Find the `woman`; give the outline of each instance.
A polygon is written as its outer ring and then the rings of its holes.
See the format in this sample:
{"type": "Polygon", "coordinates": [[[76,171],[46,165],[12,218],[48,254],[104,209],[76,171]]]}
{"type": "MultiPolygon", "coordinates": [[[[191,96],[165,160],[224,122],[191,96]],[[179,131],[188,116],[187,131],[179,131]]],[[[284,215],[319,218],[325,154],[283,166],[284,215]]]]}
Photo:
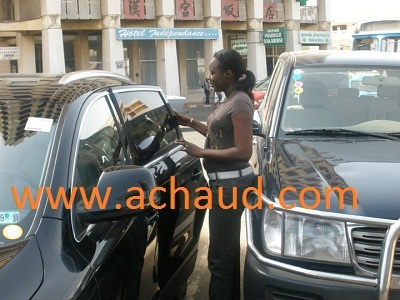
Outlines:
{"type": "Polygon", "coordinates": [[[178,124],[191,127],[206,137],[204,149],[186,141],[178,141],[189,155],[196,157],[203,158],[203,166],[207,173],[212,194],[212,208],[209,212],[209,220],[210,240],[208,256],[208,265],[211,275],[209,290],[209,299],[219,299],[223,300],[240,299],[240,232],[241,218],[244,208],[241,195],[246,188],[252,185],[255,176],[249,162],[252,150],[252,134],[253,100],[251,91],[255,84],[255,76],[251,71],[247,70],[244,61],[239,53],[232,49],[224,49],[215,53],[209,64],[209,81],[216,92],[224,92],[226,99],[208,118],[206,125],[186,115],[176,113],[178,124]],[[225,208],[235,202],[236,193],[237,207],[225,208]],[[219,187],[223,187],[223,198],[218,193],[219,187]]]}

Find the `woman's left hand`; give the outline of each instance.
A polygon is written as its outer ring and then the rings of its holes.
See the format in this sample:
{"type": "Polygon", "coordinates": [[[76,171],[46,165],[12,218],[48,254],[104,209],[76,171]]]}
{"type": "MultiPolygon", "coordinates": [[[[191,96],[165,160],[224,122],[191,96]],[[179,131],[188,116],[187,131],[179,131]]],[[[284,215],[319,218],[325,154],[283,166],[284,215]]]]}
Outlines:
{"type": "Polygon", "coordinates": [[[179,140],[174,143],[176,143],[181,145],[185,147],[184,148],[183,150],[190,155],[194,157],[202,158],[203,152],[202,154],[203,149],[194,144],[184,140],[179,140]]]}

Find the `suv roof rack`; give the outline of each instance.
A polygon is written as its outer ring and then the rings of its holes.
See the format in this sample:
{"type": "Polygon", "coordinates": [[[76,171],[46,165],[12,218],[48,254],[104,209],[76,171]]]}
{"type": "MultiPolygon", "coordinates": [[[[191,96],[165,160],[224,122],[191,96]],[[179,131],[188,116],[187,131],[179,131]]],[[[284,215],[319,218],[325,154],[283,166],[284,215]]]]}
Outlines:
{"type": "Polygon", "coordinates": [[[100,70],[82,70],[80,71],[76,71],[65,74],[59,81],[58,83],[63,85],[66,84],[79,80],[95,80],[100,78],[104,80],[105,79],[112,79],[110,80],[116,81],[122,84],[135,84],[132,80],[132,79],[127,76],[120,74],[108,71],[100,70]]]}

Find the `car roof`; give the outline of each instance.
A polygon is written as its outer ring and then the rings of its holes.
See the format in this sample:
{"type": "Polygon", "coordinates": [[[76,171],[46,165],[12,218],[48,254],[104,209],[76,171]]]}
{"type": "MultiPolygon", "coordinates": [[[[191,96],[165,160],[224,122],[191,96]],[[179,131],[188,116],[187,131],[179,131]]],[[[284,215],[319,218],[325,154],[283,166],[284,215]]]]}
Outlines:
{"type": "Polygon", "coordinates": [[[369,66],[400,67],[400,54],[394,53],[371,51],[361,51],[339,50],[306,50],[302,51],[298,51],[286,52],[281,55],[281,58],[285,60],[292,59],[295,61],[295,67],[312,66],[337,66],[341,65],[346,66],[369,66]]]}
{"type": "Polygon", "coordinates": [[[10,100],[14,99],[23,100],[53,100],[57,102],[62,102],[67,103],[75,100],[85,93],[107,86],[117,86],[127,84],[135,84],[130,78],[116,73],[98,70],[89,70],[85,71],[78,71],[65,74],[21,74],[17,73],[11,74],[0,74],[0,100],[10,100]]]}

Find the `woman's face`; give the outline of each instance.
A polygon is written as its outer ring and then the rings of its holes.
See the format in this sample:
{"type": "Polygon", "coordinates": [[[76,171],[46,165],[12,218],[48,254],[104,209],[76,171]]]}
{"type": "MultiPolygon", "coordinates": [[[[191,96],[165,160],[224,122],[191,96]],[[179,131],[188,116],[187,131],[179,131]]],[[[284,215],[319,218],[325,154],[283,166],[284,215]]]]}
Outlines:
{"type": "Polygon", "coordinates": [[[210,73],[209,77],[211,85],[214,89],[215,92],[220,92],[225,91],[228,86],[229,86],[230,81],[226,74],[230,71],[222,71],[220,68],[218,59],[214,58],[212,58],[209,64],[209,69],[210,73]]]}

